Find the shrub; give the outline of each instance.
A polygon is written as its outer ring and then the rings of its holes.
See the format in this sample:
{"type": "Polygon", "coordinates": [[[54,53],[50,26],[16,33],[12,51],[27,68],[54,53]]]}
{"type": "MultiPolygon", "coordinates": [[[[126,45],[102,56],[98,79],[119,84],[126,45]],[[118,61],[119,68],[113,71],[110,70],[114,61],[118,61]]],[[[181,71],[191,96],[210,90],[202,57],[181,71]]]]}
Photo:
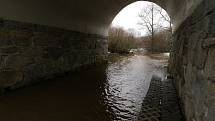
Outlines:
{"type": "Polygon", "coordinates": [[[129,33],[129,32],[121,28],[119,28],[111,27],[109,30],[108,44],[108,48],[109,52],[116,53],[127,53],[131,50],[129,49],[137,48],[137,39],[134,35],[133,33],[129,33]]]}

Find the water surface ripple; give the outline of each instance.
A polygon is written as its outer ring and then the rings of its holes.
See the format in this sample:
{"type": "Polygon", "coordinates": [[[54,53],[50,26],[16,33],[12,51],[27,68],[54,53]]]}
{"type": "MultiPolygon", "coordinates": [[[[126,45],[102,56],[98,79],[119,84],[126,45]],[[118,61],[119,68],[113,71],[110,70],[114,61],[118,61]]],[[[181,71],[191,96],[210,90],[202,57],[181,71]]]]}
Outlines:
{"type": "Polygon", "coordinates": [[[128,120],[133,121],[137,120],[138,115],[141,109],[141,105],[149,87],[150,81],[153,74],[157,75],[163,78],[164,78],[164,75],[165,71],[163,67],[164,67],[166,63],[164,61],[166,60],[157,60],[153,59],[148,56],[144,56],[136,55],[137,56],[132,56],[129,58],[109,64],[106,70],[107,78],[104,88],[105,91],[104,95],[104,99],[109,108],[108,108],[114,118],[113,120],[122,120],[120,121],[128,120]]]}

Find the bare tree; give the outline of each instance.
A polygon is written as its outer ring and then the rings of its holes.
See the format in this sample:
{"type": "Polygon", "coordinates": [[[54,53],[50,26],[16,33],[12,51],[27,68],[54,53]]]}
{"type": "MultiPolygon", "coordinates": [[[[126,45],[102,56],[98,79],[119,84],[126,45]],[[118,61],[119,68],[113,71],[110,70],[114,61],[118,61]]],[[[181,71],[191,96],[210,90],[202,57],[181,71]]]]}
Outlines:
{"type": "Polygon", "coordinates": [[[162,8],[158,6],[153,3],[148,4],[147,6],[143,8],[139,14],[139,16],[141,20],[138,24],[141,28],[142,29],[147,30],[148,33],[151,37],[151,51],[153,51],[154,40],[155,32],[161,30],[166,29],[172,32],[172,24],[171,20],[168,15],[162,8]],[[169,27],[164,26],[165,21],[166,22],[169,23],[169,27]]]}
{"type": "Polygon", "coordinates": [[[142,9],[141,13],[139,13],[139,16],[141,20],[142,21],[137,24],[141,26],[141,29],[147,29],[148,33],[151,35],[151,49],[153,50],[152,46],[153,48],[154,29],[155,27],[154,20],[154,4],[151,3],[151,4],[146,7],[142,9]]]}
{"type": "Polygon", "coordinates": [[[157,11],[159,18],[159,22],[160,20],[159,26],[163,29],[168,29],[166,30],[170,31],[171,35],[173,30],[172,29],[172,22],[169,16],[165,11],[165,10],[160,7],[155,7],[155,9],[154,7],[155,11],[157,11]],[[166,26],[162,26],[163,22],[167,22],[169,24],[166,28],[166,26]]]}

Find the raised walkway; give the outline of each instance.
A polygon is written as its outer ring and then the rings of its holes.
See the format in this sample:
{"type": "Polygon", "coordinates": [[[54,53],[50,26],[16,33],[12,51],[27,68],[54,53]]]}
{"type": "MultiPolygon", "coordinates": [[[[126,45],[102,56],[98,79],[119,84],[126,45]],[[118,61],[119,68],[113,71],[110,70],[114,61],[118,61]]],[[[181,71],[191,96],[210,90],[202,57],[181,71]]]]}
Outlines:
{"type": "Polygon", "coordinates": [[[149,89],[145,98],[142,105],[142,110],[139,117],[138,116],[138,121],[185,121],[185,120],[181,112],[179,101],[176,91],[171,79],[166,79],[162,81],[161,82],[161,78],[154,76],[153,75],[149,89]]]}

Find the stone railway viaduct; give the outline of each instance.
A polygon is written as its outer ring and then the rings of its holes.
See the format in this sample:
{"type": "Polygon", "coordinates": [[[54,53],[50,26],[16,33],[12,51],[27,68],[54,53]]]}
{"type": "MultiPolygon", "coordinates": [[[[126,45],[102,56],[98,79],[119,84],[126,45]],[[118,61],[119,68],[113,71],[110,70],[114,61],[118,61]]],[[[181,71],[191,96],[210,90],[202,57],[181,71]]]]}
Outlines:
{"type": "MultiPolygon", "coordinates": [[[[36,82],[40,79],[48,79],[57,74],[66,72],[80,67],[86,65],[102,61],[106,57],[107,49],[107,31],[113,19],[120,10],[127,5],[136,1],[134,0],[47,0],[1,0],[0,5],[0,90],[15,89],[36,82]]],[[[175,79],[175,84],[182,102],[184,111],[187,121],[215,121],[215,0],[150,0],[165,9],[168,13],[173,21],[174,27],[174,35],[173,50],[171,53],[170,64],[169,68],[175,79]]]]}

